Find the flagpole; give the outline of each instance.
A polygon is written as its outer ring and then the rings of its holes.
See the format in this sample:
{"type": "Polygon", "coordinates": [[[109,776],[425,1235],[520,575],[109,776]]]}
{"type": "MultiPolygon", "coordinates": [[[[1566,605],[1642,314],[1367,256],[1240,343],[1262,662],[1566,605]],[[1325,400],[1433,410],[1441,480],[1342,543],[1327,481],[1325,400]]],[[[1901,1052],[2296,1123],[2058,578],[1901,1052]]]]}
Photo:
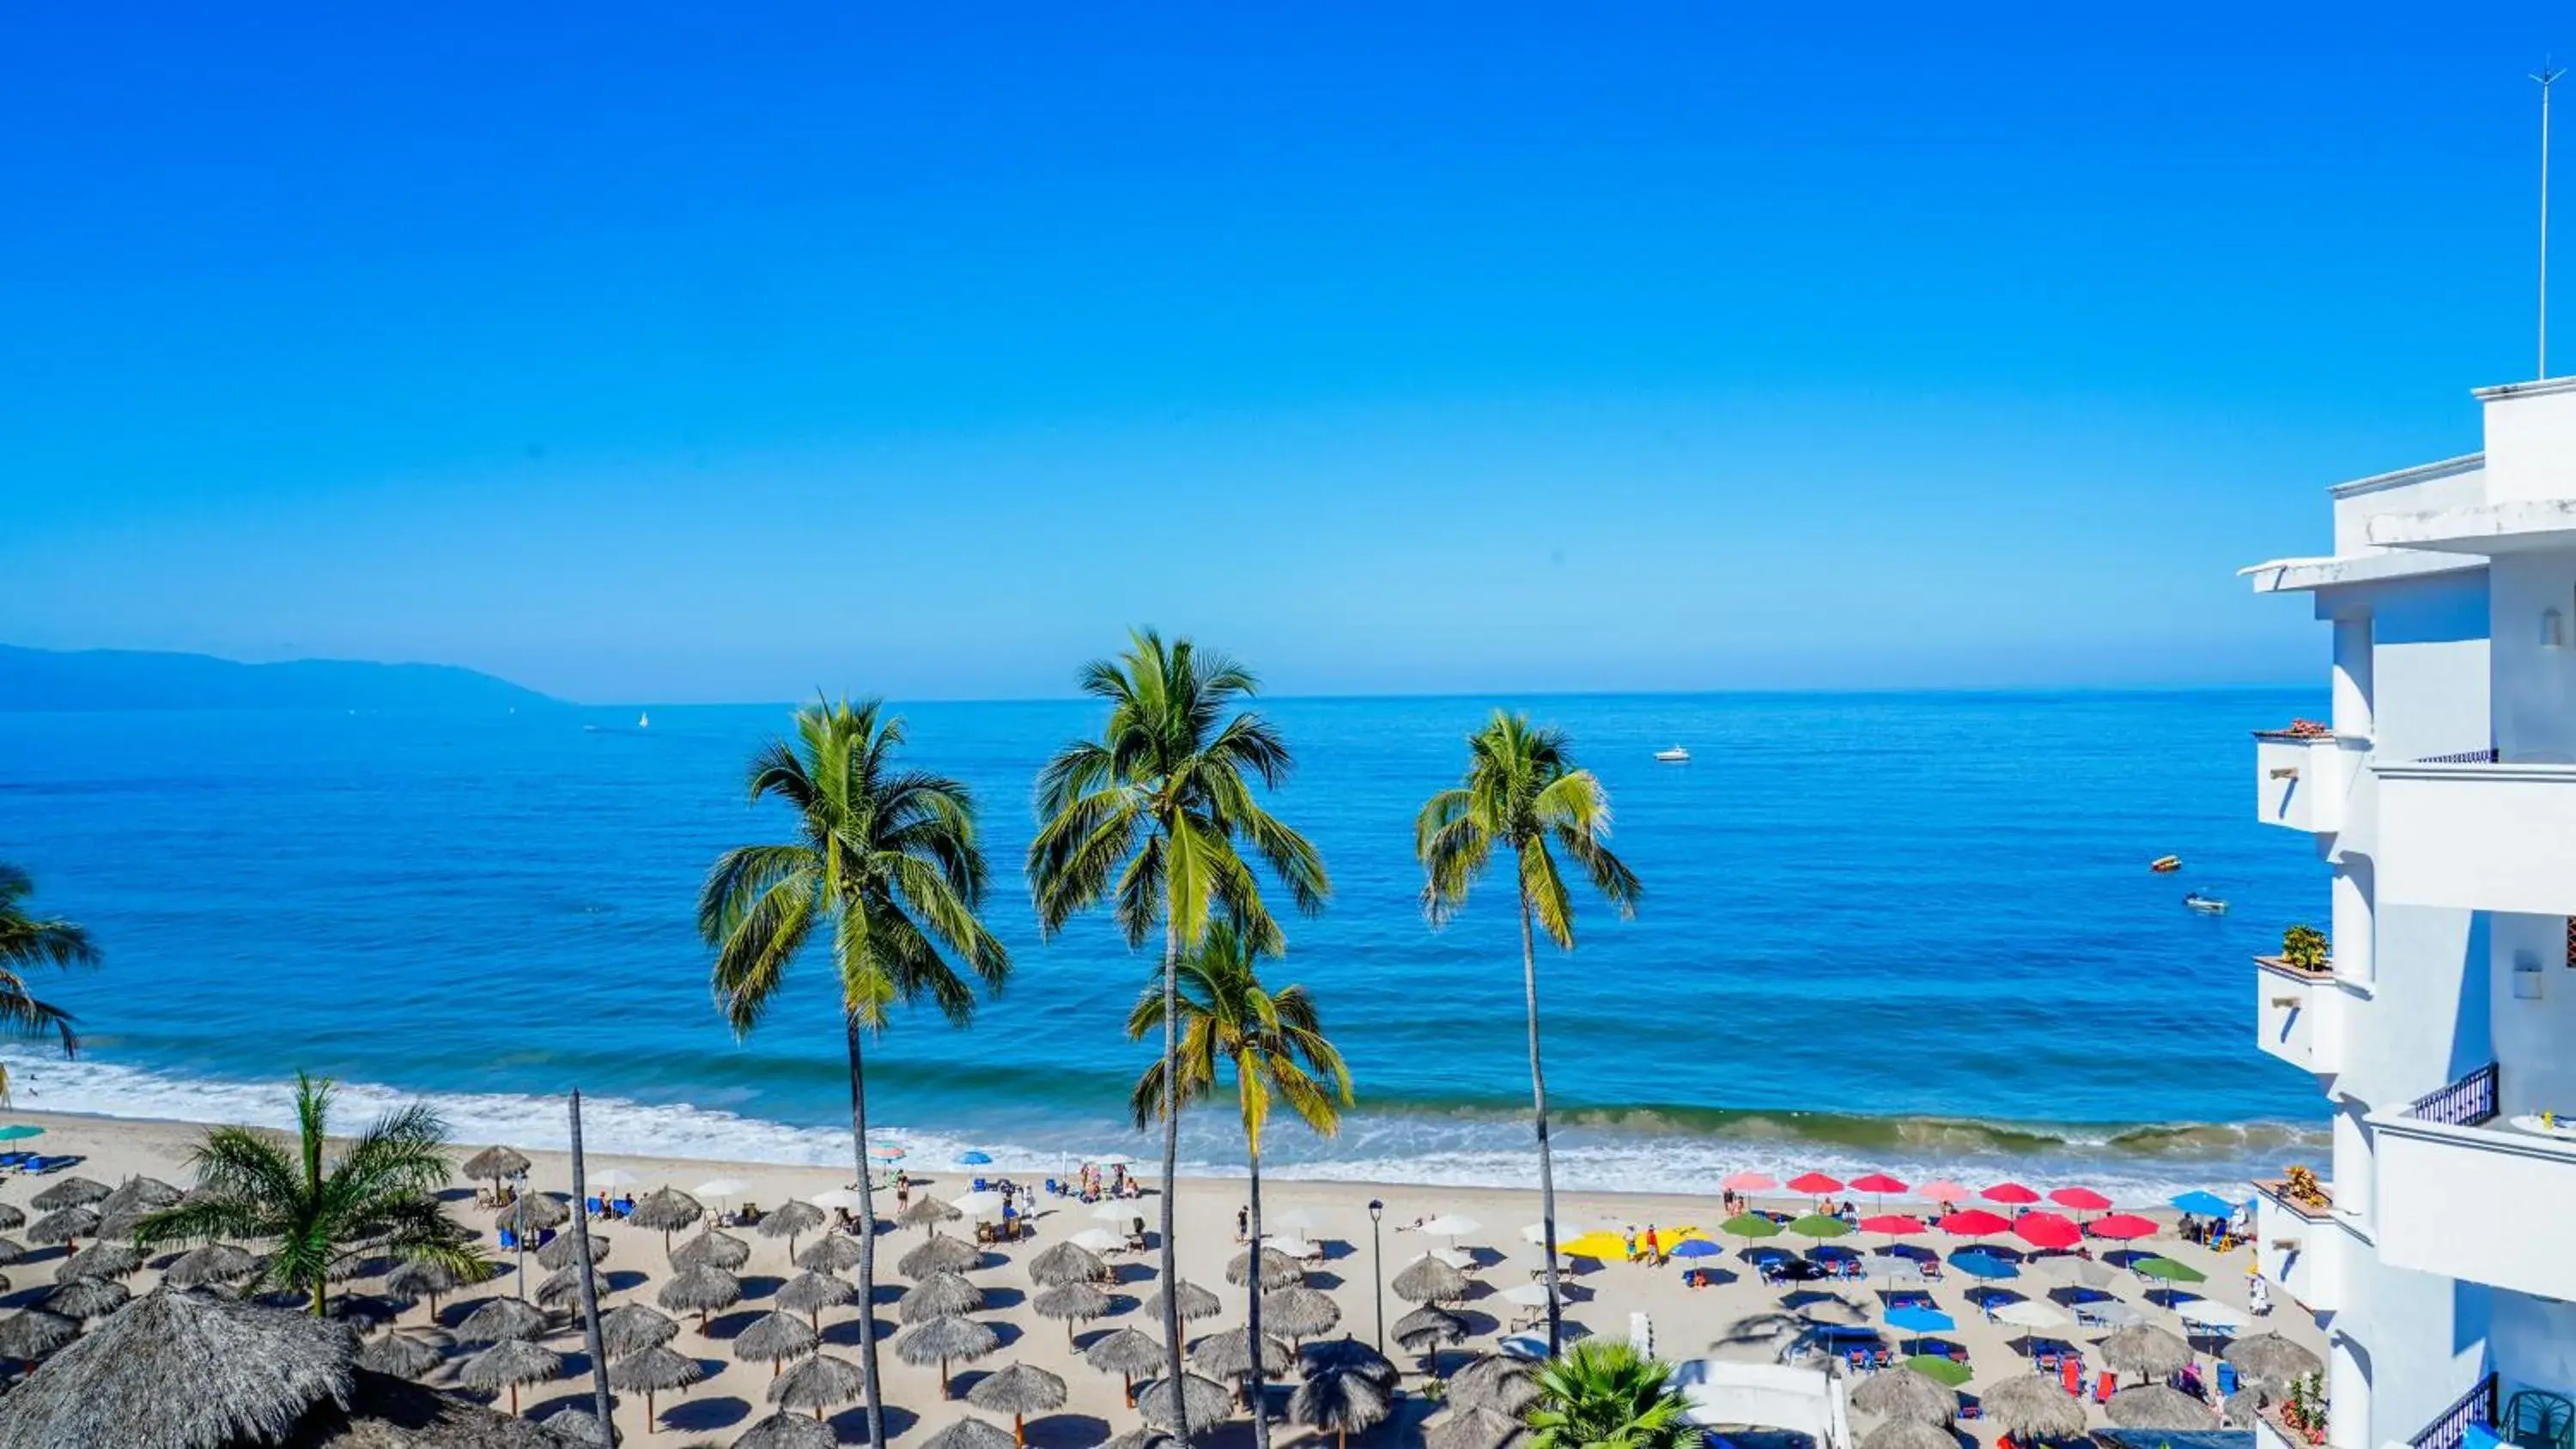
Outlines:
{"type": "Polygon", "coordinates": [[[2545,60],[2543,70],[2528,77],[2539,84],[2541,93],[2541,121],[2538,296],[2538,377],[2548,378],[2547,347],[2548,200],[2551,90],[2555,81],[2566,73],[2564,69],[2551,66],[2545,60]]]}

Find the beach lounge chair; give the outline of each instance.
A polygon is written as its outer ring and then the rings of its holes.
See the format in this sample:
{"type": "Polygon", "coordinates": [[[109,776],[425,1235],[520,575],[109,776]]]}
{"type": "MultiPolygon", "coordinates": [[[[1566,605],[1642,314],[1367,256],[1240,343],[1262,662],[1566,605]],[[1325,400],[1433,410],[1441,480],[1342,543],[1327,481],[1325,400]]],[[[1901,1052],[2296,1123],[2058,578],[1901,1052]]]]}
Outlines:
{"type": "Polygon", "coordinates": [[[2116,1375],[2106,1370],[2096,1376],[2096,1390],[2094,1399],[2097,1404],[2108,1404],[2116,1388],[2116,1375]]]}
{"type": "Polygon", "coordinates": [[[2220,1395],[2223,1398],[2236,1392],[2240,1383],[2234,1365],[2221,1360],[2217,1368],[2217,1383],[2220,1395]]]}
{"type": "Polygon", "coordinates": [[[1874,1357],[1874,1365],[1876,1369],[1884,1370],[1893,1366],[1894,1360],[1893,1350],[1889,1346],[1881,1345],[1876,1349],[1874,1357]]]}
{"type": "Polygon", "coordinates": [[[518,1239],[514,1230],[507,1227],[497,1229],[498,1246],[505,1250],[515,1251],[518,1247],[518,1239]]]}
{"type": "Polygon", "coordinates": [[[2057,1361],[2046,1366],[2058,1372],[2062,1388],[2070,1397],[2080,1397],[2083,1389],[2083,1370],[2080,1358],[2071,1354],[2057,1357],[2057,1361]]]}
{"type": "Polygon", "coordinates": [[[1872,1366],[1872,1356],[1867,1348],[1856,1347],[1847,1350],[1847,1361],[1849,1369],[1855,1374],[1868,1372],[1872,1366]]]}
{"type": "Polygon", "coordinates": [[[1928,1281],[1937,1282],[1943,1280],[1944,1275],[1941,1263],[1937,1258],[1927,1258],[1920,1261],[1919,1266],[1923,1277],[1928,1281]]]}

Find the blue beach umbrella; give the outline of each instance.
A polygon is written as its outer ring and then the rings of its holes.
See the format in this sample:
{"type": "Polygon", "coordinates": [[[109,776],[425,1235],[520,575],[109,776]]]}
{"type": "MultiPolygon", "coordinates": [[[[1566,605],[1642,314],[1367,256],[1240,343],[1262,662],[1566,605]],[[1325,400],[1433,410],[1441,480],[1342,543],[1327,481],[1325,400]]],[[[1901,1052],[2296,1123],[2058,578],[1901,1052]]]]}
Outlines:
{"type": "Polygon", "coordinates": [[[2179,1195],[2171,1200],[2171,1205],[2179,1211],[2197,1216],[2224,1218],[2232,1217],[2238,1206],[2211,1192],[2196,1190],[2179,1195]]]}
{"type": "Polygon", "coordinates": [[[2018,1266],[1982,1252],[1964,1251],[1953,1256],[1951,1263],[1953,1267],[1976,1278],[1987,1280],[2003,1280],[2019,1277],[2018,1266]]]}
{"type": "Polygon", "coordinates": [[[1888,1310],[1885,1320],[1890,1326],[1912,1334],[1947,1332],[1956,1329],[1956,1321],[1952,1316],[1936,1308],[1917,1306],[1906,1306],[1888,1310]]]}
{"type": "Polygon", "coordinates": [[[1671,1250],[1670,1256],[1680,1258],[1722,1257],[1725,1251],[1721,1245],[1711,1240],[1702,1238],[1692,1238],[1675,1245],[1671,1250]]]}
{"type": "Polygon", "coordinates": [[[990,1165],[993,1160],[988,1153],[981,1150],[970,1150],[959,1154],[956,1160],[959,1164],[967,1166],[977,1166],[990,1165]]]}

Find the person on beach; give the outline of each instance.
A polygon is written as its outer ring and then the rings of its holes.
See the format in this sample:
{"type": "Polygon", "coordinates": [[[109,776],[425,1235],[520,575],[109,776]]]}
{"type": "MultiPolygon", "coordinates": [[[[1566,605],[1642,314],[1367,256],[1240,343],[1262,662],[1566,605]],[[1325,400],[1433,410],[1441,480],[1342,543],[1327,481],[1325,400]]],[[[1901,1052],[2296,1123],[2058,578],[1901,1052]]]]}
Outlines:
{"type": "Polygon", "coordinates": [[[897,1212],[900,1213],[908,1206],[910,1182],[908,1172],[898,1171],[895,1182],[897,1212]]]}
{"type": "Polygon", "coordinates": [[[1644,1255],[1648,1263],[1653,1266],[1662,1266],[1664,1261],[1661,1255],[1659,1235],[1655,1225],[1650,1222],[1646,1228],[1643,1240],[1644,1255]]]}
{"type": "Polygon", "coordinates": [[[1248,1204],[1238,1208],[1236,1235],[1236,1242],[1241,1243],[1246,1242],[1248,1237],[1248,1204]]]}
{"type": "Polygon", "coordinates": [[[1624,1256],[1626,1260],[1632,1263],[1638,1260],[1638,1242],[1637,1231],[1634,1225],[1627,1225],[1623,1230],[1622,1236],[1624,1256]]]}

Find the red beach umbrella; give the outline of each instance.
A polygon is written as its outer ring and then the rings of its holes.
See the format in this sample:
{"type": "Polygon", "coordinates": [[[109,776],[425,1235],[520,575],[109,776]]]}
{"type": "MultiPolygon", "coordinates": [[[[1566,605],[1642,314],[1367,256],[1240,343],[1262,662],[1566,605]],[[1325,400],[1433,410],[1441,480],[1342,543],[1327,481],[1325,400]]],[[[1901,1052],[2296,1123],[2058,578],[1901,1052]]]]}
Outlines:
{"type": "Polygon", "coordinates": [[[1752,1171],[1743,1171],[1727,1177],[1722,1184],[1726,1190],[1742,1194],[1748,1194],[1772,1191],[1777,1185],[1776,1180],[1767,1175],[1752,1171]]]}
{"type": "Polygon", "coordinates": [[[1885,1173],[1874,1172],[1854,1179],[1849,1185],[1852,1190],[1879,1194],[1902,1194],[1908,1190],[1907,1184],[1885,1173]]]}
{"type": "Polygon", "coordinates": [[[2013,1224],[2013,1232],[2039,1248],[2062,1250],[2075,1246],[2081,1239],[2081,1231],[2074,1222],[2058,1213],[2040,1211],[2022,1214],[2013,1224]]]}
{"type": "Polygon", "coordinates": [[[2072,1186],[2058,1189],[2048,1193],[2048,1200],[2058,1205],[2079,1211],[2090,1212],[2108,1210],[2112,1205],[2110,1200],[2098,1192],[2083,1186],[2072,1186]]]}
{"type": "Polygon", "coordinates": [[[2153,1236],[2159,1231],[2158,1224],[2146,1218],[2131,1214],[2112,1214],[2090,1221],[2085,1230],[2097,1237],[2119,1240],[2128,1240],[2153,1236]]]}
{"type": "Polygon", "coordinates": [[[1861,1219],[1857,1226],[1860,1232],[1885,1234],[1894,1237],[1917,1235],[1926,1231],[1926,1226],[1919,1218],[1901,1214],[1884,1214],[1861,1219]]]}
{"type": "Polygon", "coordinates": [[[1943,1231],[1954,1236],[1981,1238],[2010,1231],[2011,1223],[1999,1215],[1983,1209],[1969,1209],[1952,1213],[1940,1219],[1938,1225],[1943,1231]]]}
{"type": "Polygon", "coordinates": [[[1841,1191],[1844,1185],[1840,1180],[1823,1173],[1811,1171],[1789,1181],[1786,1187],[1795,1192],[1812,1195],[1819,1195],[1841,1191]]]}
{"type": "Polygon", "coordinates": [[[1980,1194],[1985,1200],[2003,1204],[2019,1206],[2034,1204],[2040,1201],[2039,1195],[2032,1189],[2016,1182],[2007,1181],[1987,1188],[1980,1194]]]}

